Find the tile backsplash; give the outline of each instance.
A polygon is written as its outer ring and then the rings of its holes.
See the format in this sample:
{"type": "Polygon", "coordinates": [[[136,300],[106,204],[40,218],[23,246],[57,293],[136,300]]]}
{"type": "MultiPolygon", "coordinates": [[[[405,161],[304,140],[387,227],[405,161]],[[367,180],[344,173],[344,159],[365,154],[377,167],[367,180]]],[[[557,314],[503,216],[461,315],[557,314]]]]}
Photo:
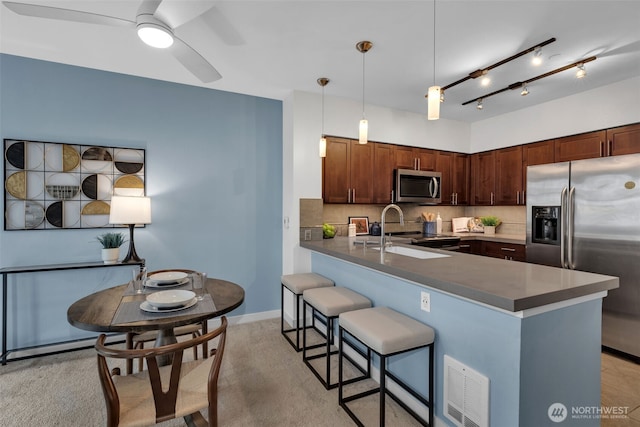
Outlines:
{"type": "MultiPolygon", "coordinates": [[[[496,233],[501,234],[517,234],[524,235],[526,231],[526,208],[522,206],[422,206],[415,204],[400,204],[404,216],[405,226],[401,227],[399,223],[399,214],[394,210],[388,210],[386,220],[386,230],[391,232],[404,231],[422,231],[422,221],[421,216],[422,212],[431,212],[435,214],[439,213],[443,221],[443,232],[452,231],[451,218],[467,216],[473,217],[492,215],[496,216],[502,220],[502,224],[497,228],[496,233]]],[[[352,216],[367,217],[371,225],[375,220],[379,222],[384,205],[325,204],[323,208],[323,221],[336,226],[338,235],[347,235],[348,218],[352,216]]]]}

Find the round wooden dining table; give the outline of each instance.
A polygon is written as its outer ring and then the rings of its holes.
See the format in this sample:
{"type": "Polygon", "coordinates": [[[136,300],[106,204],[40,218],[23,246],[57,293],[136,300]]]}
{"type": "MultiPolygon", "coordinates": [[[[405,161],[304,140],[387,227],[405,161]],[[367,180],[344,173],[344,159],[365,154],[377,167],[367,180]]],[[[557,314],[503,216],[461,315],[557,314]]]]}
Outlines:
{"type": "Polygon", "coordinates": [[[212,297],[216,309],[202,313],[192,313],[176,311],[170,315],[165,314],[156,318],[126,323],[113,324],[114,314],[122,302],[135,301],[145,302],[147,294],[124,295],[128,284],[124,284],[91,294],[75,302],[68,308],[67,319],[70,324],[78,328],[91,331],[102,332],[140,333],[155,330],[169,332],[179,326],[197,323],[228,313],[242,304],[245,293],[242,287],[234,283],[220,279],[208,278],[205,287],[207,293],[212,297]]]}

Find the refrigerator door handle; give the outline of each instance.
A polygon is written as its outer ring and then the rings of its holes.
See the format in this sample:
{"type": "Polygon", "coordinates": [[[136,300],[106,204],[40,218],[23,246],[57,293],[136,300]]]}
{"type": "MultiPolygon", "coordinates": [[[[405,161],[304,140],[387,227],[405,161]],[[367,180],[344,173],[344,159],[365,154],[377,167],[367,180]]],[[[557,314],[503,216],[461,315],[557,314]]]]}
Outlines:
{"type": "Polygon", "coordinates": [[[572,187],[569,192],[569,196],[568,205],[569,209],[568,216],[568,220],[569,228],[567,234],[568,243],[567,246],[567,256],[568,264],[570,269],[575,269],[575,264],[573,258],[573,250],[574,228],[574,219],[575,197],[575,187],[572,187]]]}
{"type": "Polygon", "coordinates": [[[561,258],[560,263],[563,268],[568,268],[566,253],[567,225],[567,218],[568,214],[567,209],[567,187],[563,187],[561,194],[561,214],[560,223],[561,227],[560,242],[560,254],[561,258]]]}

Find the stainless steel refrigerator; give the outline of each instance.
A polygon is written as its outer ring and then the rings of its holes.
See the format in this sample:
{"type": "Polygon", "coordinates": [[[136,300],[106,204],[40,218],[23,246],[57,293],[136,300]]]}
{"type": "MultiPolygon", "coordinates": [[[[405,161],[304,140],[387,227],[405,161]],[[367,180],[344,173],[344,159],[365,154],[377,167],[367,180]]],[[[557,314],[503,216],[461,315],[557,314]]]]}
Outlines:
{"type": "Polygon", "coordinates": [[[620,288],[610,291],[603,304],[602,342],[605,346],[640,358],[640,154],[628,155],[533,166],[527,168],[527,262],[617,276],[620,280],[620,288]]]}

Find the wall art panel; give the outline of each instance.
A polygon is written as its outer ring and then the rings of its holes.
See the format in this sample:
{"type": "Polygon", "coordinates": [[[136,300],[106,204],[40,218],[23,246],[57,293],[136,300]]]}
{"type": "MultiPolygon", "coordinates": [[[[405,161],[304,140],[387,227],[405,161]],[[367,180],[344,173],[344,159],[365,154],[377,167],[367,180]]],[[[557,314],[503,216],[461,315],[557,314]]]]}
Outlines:
{"type": "Polygon", "coordinates": [[[145,165],[145,150],[128,148],[5,139],[4,144],[5,217],[4,230],[74,229],[112,227],[108,224],[111,195],[135,196],[144,196],[146,192],[145,165]]]}

